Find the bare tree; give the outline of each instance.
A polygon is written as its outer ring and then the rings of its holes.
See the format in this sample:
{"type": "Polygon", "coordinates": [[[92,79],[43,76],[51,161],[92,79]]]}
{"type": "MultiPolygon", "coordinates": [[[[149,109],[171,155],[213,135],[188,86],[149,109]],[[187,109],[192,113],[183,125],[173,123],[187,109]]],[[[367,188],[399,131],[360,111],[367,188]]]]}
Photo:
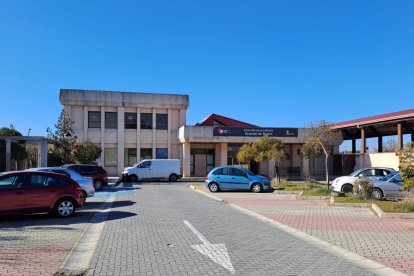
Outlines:
{"type": "Polygon", "coordinates": [[[329,181],[328,162],[329,156],[334,145],[338,145],[342,140],[342,134],[336,131],[332,131],[330,125],[325,121],[323,120],[311,125],[308,131],[308,135],[305,138],[305,143],[313,147],[318,144],[319,146],[325,156],[325,167],[327,187],[329,188],[329,181]]]}

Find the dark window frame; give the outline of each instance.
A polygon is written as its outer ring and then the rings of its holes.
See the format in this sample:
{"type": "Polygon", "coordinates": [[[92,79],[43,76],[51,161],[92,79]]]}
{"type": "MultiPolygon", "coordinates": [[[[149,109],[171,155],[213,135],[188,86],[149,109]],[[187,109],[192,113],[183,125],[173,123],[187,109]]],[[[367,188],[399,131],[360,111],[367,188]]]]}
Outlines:
{"type": "Polygon", "coordinates": [[[105,112],[105,128],[108,129],[117,129],[118,127],[118,113],[116,112],[105,112]],[[115,116],[115,121],[113,121],[113,116],[115,116]]]}
{"type": "Polygon", "coordinates": [[[101,111],[88,111],[88,128],[101,128],[101,111]],[[93,115],[97,115],[97,119],[96,121],[92,120],[93,116],[92,118],[93,115]]]}
{"type": "Polygon", "coordinates": [[[124,115],[124,123],[125,129],[137,129],[137,113],[130,112],[126,112],[124,115]],[[129,116],[132,116],[133,120],[129,119],[129,116]]]}
{"type": "Polygon", "coordinates": [[[141,113],[140,116],[140,128],[143,129],[153,129],[153,114],[151,113],[141,113]],[[149,116],[150,118],[150,119],[145,117],[149,116]]]}
{"type": "Polygon", "coordinates": [[[168,114],[164,114],[160,113],[158,114],[156,114],[156,129],[164,130],[168,130],[168,114]]]}

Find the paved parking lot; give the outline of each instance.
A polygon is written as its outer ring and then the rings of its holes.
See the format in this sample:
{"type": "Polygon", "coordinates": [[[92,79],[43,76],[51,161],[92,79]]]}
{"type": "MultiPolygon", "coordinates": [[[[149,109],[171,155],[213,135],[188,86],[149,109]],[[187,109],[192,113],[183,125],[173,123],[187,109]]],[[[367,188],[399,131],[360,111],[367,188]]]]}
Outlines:
{"type": "MultiPolygon", "coordinates": [[[[323,240],[393,268],[409,275],[414,275],[414,219],[385,219],[379,218],[368,208],[329,206],[327,200],[309,199],[295,199],[295,195],[271,193],[256,194],[245,192],[220,192],[213,195],[226,201],[230,204],[235,204],[279,222],[302,231],[323,240]]],[[[211,194],[208,190],[202,189],[204,193],[211,194]]]]}
{"type": "Polygon", "coordinates": [[[96,196],[87,199],[87,203],[70,218],[58,218],[45,214],[38,214],[0,217],[0,275],[4,276],[41,275],[53,275],[57,270],[81,235],[91,218],[99,208],[100,204],[105,200],[107,196],[115,196],[127,193],[122,189],[108,187],[102,192],[97,192],[96,196]]]}

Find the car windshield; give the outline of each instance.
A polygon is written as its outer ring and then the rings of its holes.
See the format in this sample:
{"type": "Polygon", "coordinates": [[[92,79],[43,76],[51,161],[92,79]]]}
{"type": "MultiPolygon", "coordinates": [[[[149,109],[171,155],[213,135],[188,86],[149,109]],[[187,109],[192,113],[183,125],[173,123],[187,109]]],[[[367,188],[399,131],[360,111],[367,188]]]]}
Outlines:
{"type": "Polygon", "coordinates": [[[379,179],[381,181],[387,181],[394,177],[397,173],[398,175],[398,172],[393,172],[379,179]]]}

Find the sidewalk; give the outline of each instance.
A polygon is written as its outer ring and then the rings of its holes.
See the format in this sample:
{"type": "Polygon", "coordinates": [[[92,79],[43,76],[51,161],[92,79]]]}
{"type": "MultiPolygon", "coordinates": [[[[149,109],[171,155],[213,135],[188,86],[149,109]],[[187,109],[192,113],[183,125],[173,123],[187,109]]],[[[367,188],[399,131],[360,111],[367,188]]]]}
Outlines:
{"type": "MultiPolygon", "coordinates": [[[[318,238],[393,268],[409,275],[414,275],[414,219],[380,219],[368,208],[345,207],[339,206],[329,206],[327,200],[311,199],[296,199],[292,196],[286,194],[266,193],[258,194],[239,192],[220,192],[213,195],[224,200],[230,204],[234,204],[304,232],[318,238]]],[[[205,189],[201,190],[207,194],[212,194],[205,189]]]]}

